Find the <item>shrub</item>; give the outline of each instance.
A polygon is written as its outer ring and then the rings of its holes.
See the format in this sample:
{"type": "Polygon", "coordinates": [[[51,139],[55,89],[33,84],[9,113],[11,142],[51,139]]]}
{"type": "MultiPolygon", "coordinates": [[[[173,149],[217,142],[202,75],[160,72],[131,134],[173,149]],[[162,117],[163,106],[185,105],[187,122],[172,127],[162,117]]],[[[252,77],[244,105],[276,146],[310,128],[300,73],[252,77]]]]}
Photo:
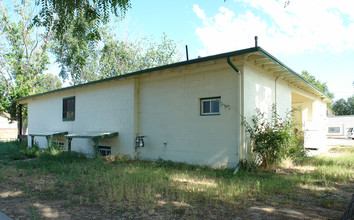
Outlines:
{"type": "Polygon", "coordinates": [[[242,160],[240,162],[240,170],[247,172],[256,172],[258,171],[258,167],[256,163],[257,162],[252,161],[242,160]]]}
{"type": "Polygon", "coordinates": [[[8,142],[5,142],[1,143],[1,148],[3,149],[0,153],[2,154],[0,158],[6,158],[12,160],[22,160],[28,158],[34,158],[39,156],[39,148],[36,144],[31,148],[27,148],[27,142],[25,141],[12,141],[8,142]]]}
{"type": "Polygon", "coordinates": [[[86,158],[84,154],[76,152],[72,152],[64,151],[54,153],[47,151],[45,151],[41,153],[39,157],[39,162],[42,163],[46,164],[55,163],[69,164],[75,162],[81,162],[86,161],[86,158]]]}
{"type": "Polygon", "coordinates": [[[116,155],[100,156],[99,157],[100,159],[101,157],[103,161],[108,162],[125,162],[133,160],[131,159],[130,155],[126,154],[118,154],[116,155]]]}
{"type": "Polygon", "coordinates": [[[63,147],[58,145],[59,144],[54,143],[53,144],[46,147],[44,151],[44,152],[49,153],[54,155],[58,154],[63,151],[64,151],[63,147]]]}
{"type": "Polygon", "coordinates": [[[292,129],[292,130],[290,143],[287,146],[286,150],[285,155],[289,157],[295,162],[302,161],[306,156],[307,151],[306,150],[304,147],[304,133],[296,128],[292,129]]]}
{"type": "Polygon", "coordinates": [[[266,115],[256,108],[256,115],[251,116],[252,125],[246,121],[246,118],[243,118],[242,123],[245,127],[251,139],[252,151],[257,154],[259,165],[266,169],[274,165],[284,157],[296,158],[305,156],[303,148],[303,134],[301,137],[301,132],[296,129],[296,123],[292,119],[292,113],[295,111],[287,112],[286,116],[283,120],[277,112],[276,105],[273,105],[271,119],[269,120],[264,116],[266,115]]]}
{"type": "Polygon", "coordinates": [[[28,159],[29,158],[37,158],[39,156],[40,152],[38,145],[36,145],[32,146],[32,147],[25,150],[25,152],[24,152],[28,159]]]}

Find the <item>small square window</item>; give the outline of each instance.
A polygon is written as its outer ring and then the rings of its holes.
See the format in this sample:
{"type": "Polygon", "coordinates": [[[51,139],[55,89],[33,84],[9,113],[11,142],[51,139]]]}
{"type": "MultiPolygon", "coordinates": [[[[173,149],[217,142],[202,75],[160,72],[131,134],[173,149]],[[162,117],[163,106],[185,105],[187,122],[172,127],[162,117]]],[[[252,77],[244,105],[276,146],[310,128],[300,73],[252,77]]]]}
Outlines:
{"type": "Polygon", "coordinates": [[[74,121],[75,119],[75,97],[68,97],[63,99],[63,121],[74,121]]]}
{"type": "Polygon", "coordinates": [[[99,146],[99,154],[102,156],[107,156],[111,155],[111,147],[105,146],[99,146]]]}
{"type": "Polygon", "coordinates": [[[214,98],[204,98],[200,100],[201,104],[201,114],[202,116],[209,115],[220,115],[220,97],[216,97],[214,98]]]}

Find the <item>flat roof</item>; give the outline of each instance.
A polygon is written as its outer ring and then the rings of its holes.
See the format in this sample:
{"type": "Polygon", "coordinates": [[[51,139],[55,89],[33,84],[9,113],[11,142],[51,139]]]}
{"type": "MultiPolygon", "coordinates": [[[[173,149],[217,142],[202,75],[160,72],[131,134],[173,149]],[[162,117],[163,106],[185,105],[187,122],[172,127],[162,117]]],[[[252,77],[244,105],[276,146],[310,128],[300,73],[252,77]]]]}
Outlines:
{"type": "Polygon", "coordinates": [[[20,98],[13,100],[17,102],[36,97],[73,89],[101,83],[104,82],[140,75],[146,73],[178,67],[220,59],[225,58],[249,54],[253,55],[252,60],[256,64],[258,63],[256,62],[263,63],[259,66],[269,65],[267,67],[268,70],[272,69],[272,72],[276,75],[280,75],[287,81],[291,84],[310,93],[324,98],[330,101],[330,99],[318,89],[307,81],[297,73],[285,65],[272,55],[260,47],[254,47],[250,48],[234,51],[210,56],[184,61],[156,67],[116,76],[104,79],[89,82],[77,85],[62,88],[54,90],[28,96],[20,98]]]}

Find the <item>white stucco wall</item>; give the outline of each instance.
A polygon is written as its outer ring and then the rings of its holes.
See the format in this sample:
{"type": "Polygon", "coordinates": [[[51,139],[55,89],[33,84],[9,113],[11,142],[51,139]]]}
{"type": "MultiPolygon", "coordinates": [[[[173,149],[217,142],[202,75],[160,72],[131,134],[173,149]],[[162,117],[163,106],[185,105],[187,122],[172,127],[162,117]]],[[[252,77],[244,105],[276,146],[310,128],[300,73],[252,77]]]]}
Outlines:
{"type": "MultiPolygon", "coordinates": [[[[106,82],[90,86],[65,91],[44,96],[37,97],[29,102],[28,106],[29,124],[28,133],[39,133],[47,131],[68,131],[69,133],[77,133],[110,131],[119,132],[119,136],[105,139],[100,141],[100,145],[107,145],[112,146],[112,153],[120,153],[133,155],[133,149],[132,145],[134,140],[133,127],[133,99],[133,94],[134,90],[133,83],[133,79],[124,79],[126,80],[106,82]],[[62,116],[62,110],[63,98],[72,96],[75,96],[75,121],[63,121],[62,116]]],[[[90,140],[74,138],[72,142],[72,150],[90,154],[94,153],[91,145],[90,140]]],[[[35,139],[41,147],[46,147],[46,139],[43,137],[36,137],[35,139]]]]}
{"type": "Polygon", "coordinates": [[[140,79],[140,134],[146,136],[145,141],[146,146],[140,150],[139,156],[143,159],[161,159],[185,162],[192,164],[203,164],[215,167],[236,167],[239,158],[238,153],[239,145],[240,119],[239,109],[238,74],[226,65],[226,70],[217,71],[213,70],[206,71],[202,71],[198,69],[191,69],[178,72],[173,72],[165,71],[160,74],[140,79]],[[221,111],[220,115],[208,116],[200,116],[200,98],[221,97],[221,102],[231,108],[221,107],[221,111]]]}
{"type": "Polygon", "coordinates": [[[296,114],[296,119],[302,123],[302,129],[304,132],[304,138],[305,138],[304,142],[305,148],[312,148],[317,149],[321,148],[325,146],[326,136],[326,116],[327,104],[321,99],[298,89],[292,88],[293,93],[292,94],[293,106],[300,109],[296,114]]]}
{"type": "Polygon", "coordinates": [[[278,114],[280,114],[283,118],[291,109],[291,88],[280,78],[276,79],[276,77],[269,75],[262,70],[246,65],[244,68],[244,80],[245,112],[245,116],[248,120],[256,113],[255,110],[257,108],[264,112],[269,118],[271,115],[272,105],[276,103],[277,105],[278,114]]]}
{"type": "Polygon", "coordinates": [[[9,120],[7,118],[3,117],[0,116],[0,139],[5,139],[5,140],[9,139],[13,139],[17,138],[17,122],[15,122],[9,123],[9,120]]]}
{"type": "MultiPolygon", "coordinates": [[[[138,158],[143,159],[163,159],[217,167],[236,167],[239,158],[238,154],[240,142],[240,123],[238,75],[225,61],[221,69],[196,65],[179,69],[165,70],[144,75],[134,78],[106,82],[37,97],[30,100],[28,105],[29,123],[29,134],[50,131],[66,131],[77,134],[93,131],[118,131],[120,136],[101,141],[99,145],[107,145],[112,146],[112,153],[128,154],[134,158],[134,141],[136,135],[145,135],[145,147],[138,150],[138,158]],[[221,97],[221,101],[224,105],[221,109],[221,114],[213,116],[200,116],[200,98],[221,97]],[[75,96],[75,121],[62,121],[62,106],[63,98],[75,96]]],[[[72,150],[93,155],[92,143],[85,139],[74,138],[72,142],[72,150]]],[[[43,136],[34,138],[43,149],[46,145],[46,140],[43,136]]]]}
{"type": "Polygon", "coordinates": [[[3,117],[0,116],[0,128],[2,129],[6,129],[8,128],[13,129],[17,129],[17,122],[15,122],[9,123],[9,120],[7,118],[3,117]]]}
{"type": "Polygon", "coordinates": [[[303,111],[304,129],[304,134],[305,138],[304,142],[305,148],[315,148],[317,149],[322,148],[325,146],[326,136],[326,104],[320,100],[316,99],[312,102],[312,104],[306,109],[310,109],[306,113],[306,115],[303,111]]]}
{"type": "MultiPolygon", "coordinates": [[[[252,124],[251,120],[252,116],[256,114],[257,107],[262,112],[270,119],[272,112],[272,105],[275,104],[275,98],[276,100],[278,114],[282,117],[285,117],[287,113],[291,110],[291,88],[282,79],[269,75],[262,70],[256,67],[249,65],[245,65],[244,68],[244,114],[248,122],[252,124]]],[[[242,150],[243,154],[243,158],[247,158],[249,159],[253,157],[251,150],[250,141],[248,137],[247,133],[245,133],[245,144],[242,150]]]]}
{"type": "MultiPolygon", "coordinates": [[[[249,121],[254,114],[257,107],[270,118],[272,106],[276,101],[278,108],[278,112],[283,118],[292,106],[292,87],[280,78],[276,78],[267,72],[247,62],[243,65],[237,64],[243,74],[243,79],[227,63],[225,59],[210,61],[157,71],[139,75],[133,77],[107,81],[35,97],[28,100],[29,127],[28,134],[50,131],[66,131],[70,133],[101,132],[106,131],[119,132],[119,136],[99,141],[101,145],[112,146],[112,154],[128,154],[133,157],[152,160],[161,159],[218,167],[226,167],[233,168],[238,164],[241,154],[250,153],[249,143],[241,129],[240,117],[242,112],[249,121]],[[220,97],[222,104],[220,115],[206,116],[200,116],[200,98],[220,97]],[[63,98],[75,96],[75,121],[62,121],[63,98]],[[145,136],[145,147],[138,150],[136,155],[134,144],[136,135],[145,136]],[[240,86],[243,80],[243,92],[240,86]],[[239,100],[242,93],[244,100],[239,100]],[[240,150],[240,143],[245,145],[240,150]],[[242,109],[240,105],[243,101],[244,105],[242,109]]],[[[323,103],[315,99],[308,104],[306,112],[302,114],[302,120],[313,122],[322,120],[323,112],[323,103]]],[[[93,155],[92,143],[85,139],[74,138],[72,142],[72,150],[93,155]]],[[[45,148],[47,140],[43,137],[35,137],[40,146],[45,148]]]]}
{"type": "Polygon", "coordinates": [[[349,115],[345,116],[329,116],[327,119],[326,131],[328,137],[336,137],[345,138],[347,137],[347,133],[349,128],[354,127],[354,115],[349,115]],[[330,127],[339,129],[339,132],[337,133],[329,133],[328,130],[330,127]]]}

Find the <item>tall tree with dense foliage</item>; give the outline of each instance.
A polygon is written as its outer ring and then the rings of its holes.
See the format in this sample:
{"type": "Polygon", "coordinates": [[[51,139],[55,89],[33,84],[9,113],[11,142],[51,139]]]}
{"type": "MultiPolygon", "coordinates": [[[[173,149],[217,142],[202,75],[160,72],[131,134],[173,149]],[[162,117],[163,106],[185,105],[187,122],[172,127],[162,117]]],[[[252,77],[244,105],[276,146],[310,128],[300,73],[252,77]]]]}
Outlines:
{"type": "Polygon", "coordinates": [[[68,78],[68,72],[71,77],[73,84],[83,83],[81,75],[85,66],[92,62],[88,60],[90,56],[87,54],[94,44],[101,40],[100,27],[108,22],[111,14],[117,17],[123,17],[130,6],[130,0],[90,0],[70,1],[42,0],[36,0],[35,2],[41,9],[39,13],[33,18],[33,22],[36,26],[45,27],[48,32],[53,32],[57,47],[56,52],[57,59],[61,66],[61,71],[60,75],[64,78],[68,78]]]}
{"type": "MultiPolygon", "coordinates": [[[[44,83],[52,84],[52,81],[48,81],[42,80],[51,77],[44,74],[49,63],[48,50],[48,43],[50,39],[50,32],[42,33],[37,29],[30,25],[32,17],[29,3],[25,3],[16,5],[13,12],[16,16],[16,22],[11,21],[9,17],[8,12],[4,7],[0,8],[0,45],[1,43],[0,57],[0,112],[6,112],[10,114],[13,119],[16,115],[17,104],[12,100],[14,99],[45,91],[49,86],[44,83]]],[[[57,83],[54,88],[62,85],[57,83]]]]}
{"type": "Polygon", "coordinates": [[[113,30],[107,27],[102,27],[99,29],[102,40],[98,42],[93,42],[89,40],[79,41],[74,36],[73,29],[63,35],[63,45],[56,42],[53,50],[61,69],[59,76],[65,80],[69,79],[71,85],[75,85],[99,79],[102,79],[132,72],[168,64],[178,61],[181,57],[179,53],[178,46],[174,41],[168,38],[164,33],[160,41],[156,42],[150,37],[139,38],[132,41],[124,40],[120,39],[115,35],[113,30]]]}
{"type": "Polygon", "coordinates": [[[90,35],[96,40],[101,39],[97,28],[102,24],[106,24],[109,20],[110,15],[112,14],[118,17],[120,16],[124,16],[126,12],[130,7],[130,0],[83,0],[73,1],[66,0],[62,1],[50,0],[36,0],[35,4],[41,7],[40,12],[34,18],[34,24],[46,27],[47,31],[54,31],[56,39],[60,40],[67,31],[73,26],[77,33],[77,35],[85,36],[90,35]]]}
{"type": "MultiPolygon", "coordinates": [[[[56,55],[56,61],[59,65],[61,69],[59,76],[65,80],[70,79],[72,85],[76,85],[97,79],[97,73],[90,71],[90,67],[89,69],[88,66],[92,65],[97,61],[98,47],[98,43],[95,38],[95,36],[93,36],[88,32],[82,33],[77,30],[75,20],[70,25],[68,29],[64,32],[60,39],[53,39],[54,43],[52,52],[56,55]]],[[[82,24],[87,27],[94,28],[95,22],[85,17],[83,13],[78,18],[82,24]]],[[[99,28],[97,32],[98,36],[100,33],[99,28]]]]}
{"type": "Polygon", "coordinates": [[[315,78],[316,77],[310,74],[310,73],[305,70],[304,72],[303,70],[301,76],[306,80],[309,82],[318,89],[329,98],[332,99],[334,98],[334,94],[331,92],[330,92],[326,82],[322,82],[319,80],[315,78]]]}
{"type": "Polygon", "coordinates": [[[105,78],[141,70],[154,67],[170,64],[180,60],[181,56],[179,53],[178,46],[174,41],[168,38],[166,34],[163,34],[159,43],[155,42],[150,38],[146,37],[138,39],[134,41],[127,41],[117,40],[106,34],[104,41],[104,46],[101,52],[100,64],[99,65],[100,78],[105,78]]]}
{"type": "Polygon", "coordinates": [[[333,103],[333,107],[332,109],[335,115],[354,115],[354,95],[353,95],[347,99],[347,101],[346,102],[344,98],[338,100],[333,103]]]}
{"type": "MultiPolygon", "coordinates": [[[[312,75],[305,70],[306,71],[302,71],[301,77],[302,77],[309,82],[319,90],[330,99],[332,100],[334,98],[334,94],[331,92],[330,92],[326,82],[322,82],[319,80],[315,78],[316,77],[312,75]]],[[[332,103],[327,103],[327,107],[328,109],[332,109],[332,103]]]]}

